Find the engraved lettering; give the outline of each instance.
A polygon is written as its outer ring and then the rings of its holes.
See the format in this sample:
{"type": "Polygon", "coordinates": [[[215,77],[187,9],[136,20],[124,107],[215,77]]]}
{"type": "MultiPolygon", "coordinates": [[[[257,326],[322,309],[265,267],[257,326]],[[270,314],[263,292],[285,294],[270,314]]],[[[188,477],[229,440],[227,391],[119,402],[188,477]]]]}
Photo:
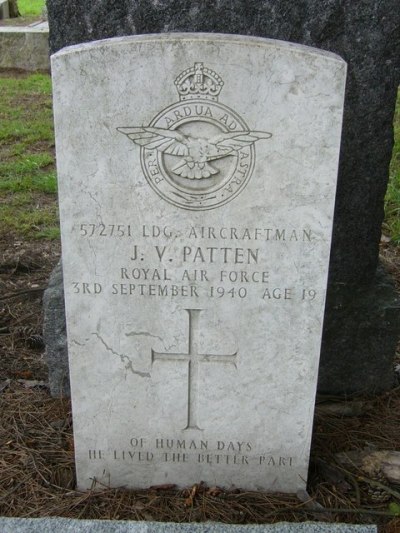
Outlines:
{"type": "Polygon", "coordinates": [[[281,300],[279,299],[288,300],[292,299],[292,292],[290,288],[286,288],[284,289],[280,288],[276,288],[272,289],[266,288],[263,295],[263,299],[274,299],[281,300]]]}
{"type": "Polygon", "coordinates": [[[209,281],[206,270],[196,270],[190,271],[185,269],[182,275],[182,281],[187,281],[191,282],[196,281],[209,281]]]}
{"type": "Polygon", "coordinates": [[[218,260],[224,263],[243,264],[249,264],[258,263],[258,259],[259,249],[222,247],[221,248],[213,247],[205,247],[207,248],[184,246],[182,252],[184,262],[201,263],[207,263],[205,262],[213,263],[218,260]]]}
{"type": "Polygon", "coordinates": [[[138,249],[137,245],[134,245],[134,248],[133,253],[131,257],[131,260],[134,261],[138,258],[138,249]]]}
{"type": "Polygon", "coordinates": [[[99,460],[103,458],[102,455],[102,451],[100,450],[88,450],[88,455],[90,460],[99,460]]]}
{"type": "Polygon", "coordinates": [[[143,448],[145,441],[143,438],[132,438],[130,441],[130,445],[133,447],[138,447],[143,448]]]}
{"type": "Polygon", "coordinates": [[[162,261],[162,259],[164,255],[166,248],[166,246],[163,247],[155,246],[156,251],[158,255],[159,260],[162,261]]]}
{"type": "Polygon", "coordinates": [[[168,462],[180,463],[184,463],[188,462],[188,455],[185,453],[177,453],[175,452],[169,453],[166,452],[162,454],[163,460],[163,461],[168,462]]]}
{"type": "Polygon", "coordinates": [[[101,293],[103,289],[101,284],[96,282],[95,283],[83,282],[74,282],[72,283],[73,287],[73,291],[75,294],[79,294],[92,295],[99,294],[101,293]]]}

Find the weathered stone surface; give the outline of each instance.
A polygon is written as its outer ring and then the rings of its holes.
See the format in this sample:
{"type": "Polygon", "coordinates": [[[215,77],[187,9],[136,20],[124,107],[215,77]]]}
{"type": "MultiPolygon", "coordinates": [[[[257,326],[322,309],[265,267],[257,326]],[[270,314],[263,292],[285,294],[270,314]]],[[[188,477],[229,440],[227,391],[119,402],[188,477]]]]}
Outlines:
{"type": "Polygon", "coordinates": [[[70,396],[67,342],[64,298],[63,281],[61,263],[58,263],[51,275],[48,287],[44,293],[43,302],[44,316],[43,331],[46,348],[46,357],[49,373],[49,381],[50,391],[53,396],[70,396]]]}
{"type": "Polygon", "coordinates": [[[34,519],[0,517],[0,526],[2,533],[52,533],[57,530],[66,533],[377,533],[377,525],[353,525],[349,524],[313,522],[295,523],[281,522],[283,523],[256,525],[234,525],[210,522],[204,523],[169,523],[102,520],[78,520],[66,518],[40,518],[34,519]]]}
{"type": "Polygon", "coordinates": [[[9,5],[8,0],[0,0],[0,20],[3,19],[8,19],[10,16],[9,5]]]}
{"type": "Polygon", "coordinates": [[[39,27],[27,27],[5,26],[0,28],[0,68],[13,68],[31,71],[40,70],[49,70],[50,65],[49,54],[49,45],[48,43],[49,33],[47,28],[39,27]]]}
{"type": "Polygon", "coordinates": [[[330,290],[326,309],[327,331],[322,350],[320,391],[333,393],[362,391],[368,382],[370,392],[386,389],[391,381],[391,347],[395,345],[398,335],[399,311],[394,292],[386,288],[381,295],[381,284],[376,281],[375,274],[378,258],[378,246],[383,216],[383,199],[388,177],[388,167],[392,146],[392,125],[396,93],[399,82],[400,47],[398,36],[400,29],[400,13],[397,0],[364,0],[357,2],[306,0],[294,3],[290,0],[267,1],[227,0],[205,3],[199,0],[88,1],[83,7],[79,1],[48,0],[51,52],[71,44],[123,35],[177,31],[199,31],[254,35],[298,42],[336,52],[348,62],[348,76],[330,272],[330,290]],[[352,310],[351,295],[356,299],[364,289],[377,297],[362,301],[369,306],[364,313],[371,317],[381,317],[387,307],[393,311],[392,327],[388,329],[384,322],[363,323],[363,342],[354,342],[355,333],[359,340],[360,322],[352,310]],[[350,297],[344,304],[338,317],[335,294],[347,292],[350,297]],[[387,335],[383,354],[378,340],[387,335]],[[366,358],[365,345],[370,347],[366,358]],[[335,374],[330,379],[328,369],[335,374]]]}
{"type": "Polygon", "coordinates": [[[94,478],[103,484],[136,488],[168,483],[188,487],[202,479],[206,484],[291,492],[306,486],[328,269],[342,119],[346,68],[345,61],[331,53],[279,41],[227,35],[185,33],[121,38],[67,48],[52,57],[54,108],[63,262],[78,488],[91,488],[94,478]]]}

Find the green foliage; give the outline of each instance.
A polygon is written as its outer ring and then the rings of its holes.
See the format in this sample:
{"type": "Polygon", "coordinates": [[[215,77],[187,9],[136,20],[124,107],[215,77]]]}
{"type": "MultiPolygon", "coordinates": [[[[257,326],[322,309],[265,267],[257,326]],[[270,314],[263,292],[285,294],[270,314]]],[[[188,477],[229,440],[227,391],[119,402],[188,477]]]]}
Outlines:
{"type": "Polygon", "coordinates": [[[0,218],[2,221],[3,230],[7,228],[7,233],[30,239],[31,238],[46,238],[50,239],[59,238],[59,226],[57,220],[58,216],[56,203],[54,202],[48,206],[43,203],[36,203],[34,196],[30,196],[25,193],[11,198],[7,204],[0,203],[0,218]]]}
{"type": "Polygon", "coordinates": [[[21,16],[40,16],[42,13],[45,6],[45,0],[18,0],[18,6],[21,16]]]}
{"type": "Polygon", "coordinates": [[[400,92],[399,90],[394,122],[394,136],[395,140],[392,158],[390,168],[390,174],[388,187],[385,199],[385,220],[384,229],[388,232],[391,237],[392,242],[396,244],[400,244],[400,92]]]}
{"type": "MultiPolygon", "coordinates": [[[[53,142],[52,108],[50,76],[41,74],[35,74],[24,78],[0,77],[0,86],[2,97],[0,101],[0,119],[4,119],[0,128],[0,141],[12,142],[16,144],[15,150],[19,151],[36,142],[45,141],[53,142]]],[[[15,149],[11,145],[10,150],[15,149]]]]}
{"type": "Polygon", "coordinates": [[[54,166],[54,139],[51,96],[51,81],[48,75],[34,74],[23,77],[13,78],[0,75],[0,92],[2,96],[0,100],[0,205],[1,233],[7,235],[12,234],[23,237],[55,238],[59,236],[56,203],[57,182],[54,166]]]}
{"type": "MultiPolygon", "coordinates": [[[[5,190],[14,192],[25,191],[40,191],[46,193],[57,193],[57,185],[55,173],[51,172],[52,173],[43,174],[38,176],[26,175],[19,177],[18,176],[12,177],[11,175],[0,182],[0,191],[5,190]]],[[[0,174],[1,172],[1,164],[0,166],[0,174]]]]}
{"type": "Polygon", "coordinates": [[[389,511],[392,515],[396,516],[400,516],[400,504],[393,502],[392,501],[389,505],[389,511]]]}

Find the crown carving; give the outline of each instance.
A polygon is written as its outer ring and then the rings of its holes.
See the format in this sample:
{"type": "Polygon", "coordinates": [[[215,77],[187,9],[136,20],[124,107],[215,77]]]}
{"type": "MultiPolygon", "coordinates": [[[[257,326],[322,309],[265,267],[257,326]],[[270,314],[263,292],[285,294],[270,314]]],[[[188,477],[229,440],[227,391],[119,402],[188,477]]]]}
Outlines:
{"type": "Polygon", "coordinates": [[[204,67],[204,63],[194,63],[194,66],[187,69],[178,76],[175,81],[175,85],[179,94],[180,100],[188,100],[197,98],[201,98],[210,100],[217,101],[220,93],[224,84],[220,76],[212,70],[204,67]]]}

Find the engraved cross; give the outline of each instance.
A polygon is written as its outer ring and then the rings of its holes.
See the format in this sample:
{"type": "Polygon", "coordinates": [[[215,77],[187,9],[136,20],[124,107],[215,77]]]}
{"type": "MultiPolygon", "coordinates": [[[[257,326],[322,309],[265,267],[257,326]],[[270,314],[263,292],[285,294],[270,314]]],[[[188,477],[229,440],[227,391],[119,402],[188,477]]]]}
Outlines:
{"type": "Polygon", "coordinates": [[[202,309],[185,309],[189,316],[188,349],[188,353],[184,354],[172,353],[162,353],[152,350],[152,364],[157,360],[180,361],[185,361],[188,365],[188,381],[187,422],[185,429],[200,429],[197,424],[197,409],[199,390],[199,365],[203,362],[216,362],[233,364],[236,368],[236,361],[237,353],[226,355],[199,354],[199,341],[198,337],[199,329],[199,317],[202,309]]]}

